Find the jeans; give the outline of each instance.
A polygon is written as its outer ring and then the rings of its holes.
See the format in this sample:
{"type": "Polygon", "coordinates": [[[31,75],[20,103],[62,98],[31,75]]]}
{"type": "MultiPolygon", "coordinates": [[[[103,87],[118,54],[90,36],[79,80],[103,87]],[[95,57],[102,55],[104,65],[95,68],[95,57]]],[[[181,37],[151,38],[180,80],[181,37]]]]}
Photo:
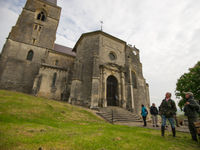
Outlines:
{"type": "Polygon", "coordinates": [[[166,118],[163,114],[162,117],[162,126],[164,126],[165,128],[166,124],[166,120],[168,119],[168,120],[170,123],[172,128],[175,128],[174,122],[174,118],[172,116],[171,118],[166,118]]]}

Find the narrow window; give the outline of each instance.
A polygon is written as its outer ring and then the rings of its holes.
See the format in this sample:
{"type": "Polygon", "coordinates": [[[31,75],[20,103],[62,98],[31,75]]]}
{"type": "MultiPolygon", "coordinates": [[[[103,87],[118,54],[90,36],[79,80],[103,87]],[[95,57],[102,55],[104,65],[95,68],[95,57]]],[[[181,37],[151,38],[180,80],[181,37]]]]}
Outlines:
{"type": "Polygon", "coordinates": [[[41,31],[41,27],[42,28],[40,25],[38,31],[41,31]]]}
{"type": "Polygon", "coordinates": [[[35,30],[37,30],[38,25],[35,24],[34,29],[35,30]]]}
{"type": "Polygon", "coordinates": [[[26,59],[30,61],[32,61],[34,53],[32,50],[30,50],[27,55],[27,58],[26,59]]]}
{"type": "Polygon", "coordinates": [[[137,88],[137,81],[136,77],[135,72],[132,71],[132,84],[133,88],[137,88]]]}
{"type": "Polygon", "coordinates": [[[57,73],[54,73],[53,76],[52,83],[52,87],[55,87],[56,80],[57,76],[57,73]]]}
{"type": "Polygon", "coordinates": [[[36,40],[37,39],[33,38],[33,44],[35,44],[36,40]]]}
{"type": "Polygon", "coordinates": [[[45,21],[45,15],[43,13],[41,20],[44,21],[45,21]]]}
{"type": "Polygon", "coordinates": [[[58,65],[58,60],[56,60],[55,63],[55,65],[58,65]]]}
{"type": "Polygon", "coordinates": [[[37,20],[45,21],[46,17],[44,12],[43,11],[41,12],[37,15],[37,20]]]}

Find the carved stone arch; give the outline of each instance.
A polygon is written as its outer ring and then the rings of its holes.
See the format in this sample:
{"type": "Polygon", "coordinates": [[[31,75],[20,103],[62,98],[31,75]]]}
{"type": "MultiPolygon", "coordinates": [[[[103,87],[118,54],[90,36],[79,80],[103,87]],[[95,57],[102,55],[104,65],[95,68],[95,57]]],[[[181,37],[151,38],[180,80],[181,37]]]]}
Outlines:
{"type": "Polygon", "coordinates": [[[119,94],[118,87],[119,82],[117,78],[118,77],[116,77],[113,75],[109,75],[106,80],[106,86],[107,86],[106,90],[107,88],[106,92],[107,106],[119,106],[119,96],[118,92],[119,94]]]}

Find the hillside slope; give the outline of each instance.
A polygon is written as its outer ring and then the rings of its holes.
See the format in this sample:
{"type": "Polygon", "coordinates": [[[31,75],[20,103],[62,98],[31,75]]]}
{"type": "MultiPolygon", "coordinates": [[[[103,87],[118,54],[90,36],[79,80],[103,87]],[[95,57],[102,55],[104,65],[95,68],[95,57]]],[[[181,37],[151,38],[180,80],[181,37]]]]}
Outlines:
{"type": "Polygon", "coordinates": [[[189,134],[179,133],[177,139],[170,136],[171,133],[167,133],[166,138],[161,138],[159,131],[135,127],[122,126],[109,124],[99,118],[95,115],[88,111],[79,107],[73,106],[66,103],[31,96],[25,94],[0,90],[0,149],[5,150],[9,149],[20,150],[36,150],[40,148],[50,150],[60,150],[58,149],[67,150],[119,150],[117,149],[126,150],[131,150],[135,149],[142,150],[155,150],[159,149],[166,150],[172,149],[181,150],[186,149],[195,150],[199,149],[199,145],[191,141],[189,134]]]}

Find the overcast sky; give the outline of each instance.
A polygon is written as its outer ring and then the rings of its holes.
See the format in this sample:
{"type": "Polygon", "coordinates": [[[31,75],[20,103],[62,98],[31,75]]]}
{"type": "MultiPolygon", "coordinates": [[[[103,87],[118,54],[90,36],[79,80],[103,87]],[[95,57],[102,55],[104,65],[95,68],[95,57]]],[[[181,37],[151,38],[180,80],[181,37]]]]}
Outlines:
{"type": "MultiPolygon", "coordinates": [[[[72,48],[82,33],[94,31],[100,29],[100,20],[103,20],[103,31],[104,31],[125,41],[129,44],[135,45],[140,51],[140,55],[143,66],[143,70],[144,76],[149,84],[151,101],[159,105],[164,96],[167,91],[172,92],[172,98],[177,100],[174,94],[177,80],[183,73],[188,72],[188,68],[193,67],[200,59],[200,0],[58,0],[58,6],[62,7],[61,19],[59,25],[57,33],[57,41],[55,42],[72,48]]],[[[6,38],[11,29],[15,24],[24,4],[26,0],[0,0],[0,21],[0,50],[2,48],[6,38]]]]}

